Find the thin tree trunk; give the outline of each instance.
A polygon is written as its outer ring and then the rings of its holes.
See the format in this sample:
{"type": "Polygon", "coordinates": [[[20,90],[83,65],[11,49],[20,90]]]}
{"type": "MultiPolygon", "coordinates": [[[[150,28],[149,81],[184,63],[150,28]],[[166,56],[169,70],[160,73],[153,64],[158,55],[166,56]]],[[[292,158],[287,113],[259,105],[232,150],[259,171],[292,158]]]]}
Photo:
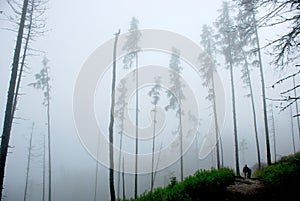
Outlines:
{"type": "Polygon", "coordinates": [[[46,65],[46,72],[47,80],[46,85],[48,96],[46,97],[47,99],[47,121],[48,139],[48,172],[49,176],[48,181],[48,187],[49,191],[48,196],[48,201],[51,201],[51,193],[52,195],[51,186],[51,171],[52,173],[51,166],[51,141],[50,118],[50,91],[49,80],[48,69],[46,65]]]}
{"type": "MultiPolygon", "coordinates": [[[[232,104],[233,118],[234,130],[234,134],[235,152],[235,157],[236,169],[236,173],[239,177],[240,174],[239,165],[239,157],[238,150],[239,152],[238,143],[237,125],[236,114],[235,96],[234,82],[233,67],[232,61],[230,61],[230,71],[231,81],[232,99],[232,104]]],[[[230,49],[232,48],[230,47],[229,47],[230,49]]]]}
{"type": "MultiPolygon", "coordinates": [[[[296,99],[297,97],[297,95],[295,81],[295,76],[293,76],[293,80],[294,90],[294,95],[296,99]]],[[[297,120],[298,129],[299,139],[300,137],[300,128],[299,115],[297,115],[297,118],[296,116],[297,120]]],[[[298,114],[298,100],[297,98],[295,103],[296,107],[296,110],[297,114],[298,114]]]]}
{"type": "Polygon", "coordinates": [[[0,163],[0,184],[1,182],[0,191],[0,199],[2,198],[3,182],[4,182],[5,168],[6,161],[9,144],[10,137],[12,125],[12,112],[15,89],[18,70],[19,61],[23,35],[24,27],[26,16],[28,4],[28,0],[24,0],[22,11],[19,28],[17,38],[16,45],[14,53],[11,75],[7,99],[5,114],[3,127],[3,131],[1,139],[0,163]]]}
{"type": "Polygon", "coordinates": [[[292,108],[290,105],[290,112],[291,120],[290,118],[291,122],[291,130],[292,136],[293,148],[293,152],[295,155],[296,152],[294,134],[294,128],[293,119],[292,108]]]}
{"type": "Polygon", "coordinates": [[[21,82],[22,75],[24,66],[25,66],[25,60],[27,52],[29,41],[31,33],[32,22],[33,18],[34,4],[34,0],[32,0],[32,6],[30,10],[30,17],[28,26],[28,30],[24,47],[23,55],[20,67],[18,78],[16,86],[14,99],[13,104],[12,113],[12,117],[11,121],[13,122],[13,119],[16,108],[17,103],[18,99],[19,90],[21,82]]]}
{"type": "Polygon", "coordinates": [[[43,152],[43,190],[42,195],[43,201],[45,201],[45,175],[46,161],[45,163],[46,155],[46,136],[43,137],[44,141],[42,142],[44,142],[43,149],[44,147],[43,152]]]}
{"type": "Polygon", "coordinates": [[[97,201],[97,197],[98,181],[98,162],[99,164],[98,160],[99,156],[100,140],[100,138],[98,134],[97,147],[96,162],[96,169],[95,180],[94,195],[94,201],[97,201]]]}
{"type": "Polygon", "coordinates": [[[217,165],[217,169],[220,169],[220,159],[219,142],[219,132],[217,116],[216,103],[215,89],[214,78],[214,71],[212,74],[212,82],[213,98],[213,110],[214,114],[215,130],[216,145],[217,165]]]}
{"type": "MultiPolygon", "coordinates": [[[[120,137],[119,153],[119,167],[118,172],[119,170],[118,176],[118,180],[117,195],[119,199],[120,197],[120,182],[121,178],[120,180],[121,174],[120,176],[121,172],[121,158],[122,154],[121,156],[122,151],[123,135],[123,121],[122,119],[120,137]]],[[[122,106],[125,107],[125,104],[122,106]]]]}
{"type": "Polygon", "coordinates": [[[124,162],[124,157],[123,155],[123,160],[122,167],[123,165],[122,170],[122,175],[123,189],[123,200],[127,199],[126,198],[125,191],[125,177],[124,168],[125,170],[124,165],[125,167],[124,162]]]}
{"type": "Polygon", "coordinates": [[[24,193],[24,199],[22,200],[26,201],[27,193],[28,181],[30,166],[31,157],[32,143],[32,138],[34,126],[34,123],[32,123],[32,130],[30,135],[29,150],[27,163],[26,176],[25,188],[24,193]]]}
{"type": "Polygon", "coordinates": [[[258,33],[257,27],[255,14],[254,9],[252,13],[253,15],[254,27],[256,39],[256,43],[258,52],[259,64],[260,73],[262,89],[263,106],[264,122],[265,130],[266,142],[267,165],[271,165],[271,155],[270,148],[269,135],[268,124],[267,109],[266,100],[265,89],[265,85],[263,69],[261,53],[260,46],[259,38],[258,33]]]}
{"type": "Polygon", "coordinates": [[[109,129],[109,159],[110,163],[109,172],[109,179],[110,193],[111,201],[115,201],[116,200],[114,186],[114,166],[113,147],[113,132],[114,120],[114,116],[115,96],[115,92],[116,72],[116,52],[118,37],[120,33],[120,29],[119,32],[115,34],[115,38],[113,54],[113,63],[112,82],[111,102],[110,120],[109,129]]]}
{"type": "MultiPolygon", "coordinates": [[[[182,118],[181,103],[181,99],[178,100],[180,101],[179,108],[179,127],[180,131],[179,129],[180,139],[180,169],[181,173],[180,178],[181,176],[181,180],[182,182],[184,177],[183,168],[184,168],[183,165],[183,143],[182,128],[182,118]]],[[[179,98],[181,98],[180,96],[179,98]]]]}
{"type": "Polygon", "coordinates": [[[136,51],[136,55],[136,86],[136,145],[135,162],[135,183],[134,198],[137,199],[137,194],[138,188],[137,190],[138,182],[138,128],[139,130],[138,122],[139,124],[138,118],[138,114],[139,110],[138,106],[138,56],[136,51]]]}
{"type": "Polygon", "coordinates": [[[256,115],[255,104],[254,99],[252,86],[251,82],[251,78],[250,71],[249,69],[247,60],[245,54],[243,50],[241,50],[243,54],[244,59],[246,67],[247,75],[249,82],[249,89],[251,101],[252,110],[253,118],[254,127],[255,135],[256,144],[257,154],[258,164],[260,170],[261,168],[261,160],[260,153],[259,140],[258,136],[257,121],[256,115]]]}
{"type": "Polygon", "coordinates": [[[276,154],[277,156],[276,147],[276,139],[275,126],[275,122],[273,112],[273,107],[271,103],[271,114],[272,122],[273,136],[273,142],[274,156],[274,160],[276,163],[276,154]]]}
{"type": "Polygon", "coordinates": [[[156,103],[154,106],[154,116],[153,131],[152,147],[152,163],[151,178],[151,192],[152,194],[154,183],[154,157],[155,147],[155,143],[156,127],[156,103]]]}

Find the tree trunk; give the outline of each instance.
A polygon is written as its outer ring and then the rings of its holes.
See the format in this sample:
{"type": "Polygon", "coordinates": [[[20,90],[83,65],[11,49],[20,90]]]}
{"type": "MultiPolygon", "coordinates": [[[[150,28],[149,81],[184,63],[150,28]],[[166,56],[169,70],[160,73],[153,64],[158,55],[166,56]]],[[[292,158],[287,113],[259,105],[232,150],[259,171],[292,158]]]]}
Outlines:
{"type": "MultiPolygon", "coordinates": [[[[119,170],[118,177],[118,182],[117,193],[117,197],[120,198],[120,183],[121,177],[120,179],[121,175],[120,176],[121,172],[121,163],[122,165],[121,159],[122,153],[121,155],[122,151],[123,135],[123,118],[122,120],[121,127],[120,138],[119,153],[119,167],[118,172],[119,170]]],[[[125,107],[125,104],[123,104],[123,107],[125,107]]]]}
{"type": "Polygon", "coordinates": [[[109,160],[110,164],[109,171],[109,181],[110,191],[111,201],[115,201],[116,200],[115,196],[114,183],[114,166],[113,147],[113,132],[114,120],[114,116],[115,96],[115,92],[116,72],[116,52],[118,37],[120,33],[120,29],[119,32],[115,34],[115,39],[113,53],[113,66],[112,79],[111,106],[110,116],[109,135],[109,160]]]}
{"type": "Polygon", "coordinates": [[[18,70],[19,61],[23,35],[24,27],[26,16],[28,4],[28,0],[24,0],[23,5],[21,17],[19,27],[17,38],[16,45],[14,53],[13,62],[11,71],[11,75],[8,93],[4,120],[2,137],[1,138],[0,162],[0,184],[1,182],[0,191],[0,199],[2,198],[3,182],[4,184],[5,167],[6,161],[9,144],[10,137],[12,125],[12,118],[13,120],[12,112],[15,89],[16,82],[18,70]]]}
{"type": "Polygon", "coordinates": [[[97,197],[98,181],[98,166],[99,162],[98,161],[99,155],[100,141],[100,137],[98,136],[97,142],[97,146],[96,161],[96,169],[95,180],[94,195],[94,201],[97,201],[97,197]]]}
{"type": "Polygon", "coordinates": [[[217,169],[220,169],[220,159],[219,142],[219,132],[217,116],[216,103],[215,89],[214,78],[214,73],[213,71],[212,78],[212,83],[213,99],[213,110],[214,114],[215,130],[216,145],[217,165],[217,169]]]}
{"type": "Polygon", "coordinates": [[[136,86],[136,143],[135,164],[135,183],[134,198],[137,199],[137,194],[138,178],[138,128],[138,114],[139,110],[138,106],[138,56],[136,51],[136,55],[136,86]]]}
{"type": "Polygon", "coordinates": [[[259,63],[260,74],[261,80],[262,90],[263,106],[264,122],[265,130],[266,142],[266,146],[267,164],[270,165],[271,165],[271,154],[270,150],[269,133],[268,126],[267,107],[266,103],[265,86],[264,75],[263,71],[262,60],[260,46],[258,32],[256,23],[256,19],[254,11],[252,12],[253,16],[255,33],[256,37],[256,43],[258,51],[259,63]]]}
{"type": "Polygon", "coordinates": [[[152,147],[152,164],[151,179],[151,191],[150,191],[152,194],[154,183],[154,160],[155,144],[156,126],[155,128],[156,124],[156,111],[157,113],[156,107],[156,103],[154,106],[154,116],[153,131],[152,147]]]}
{"type": "Polygon", "coordinates": [[[49,188],[48,197],[48,201],[51,201],[51,193],[52,195],[51,186],[51,171],[52,173],[51,166],[51,140],[50,123],[50,92],[49,79],[48,70],[47,66],[45,66],[46,70],[46,75],[47,79],[46,86],[47,92],[48,94],[46,98],[47,100],[47,122],[48,140],[48,176],[49,174],[48,183],[48,190],[49,188]]]}
{"type": "MultiPolygon", "coordinates": [[[[298,99],[296,99],[295,106],[296,104],[296,110],[297,118],[296,116],[297,120],[298,130],[299,137],[300,139],[300,125],[298,111],[298,99]]],[[[297,94],[296,90],[295,77],[294,75],[293,77],[293,81],[294,93],[294,97],[297,98],[297,94]]]]}
{"type": "Polygon", "coordinates": [[[125,170],[124,165],[125,167],[124,162],[124,156],[123,156],[122,171],[122,175],[123,189],[123,200],[127,199],[126,198],[125,191],[125,177],[124,168],[125,170]]]}
{"type": "Polygon", "coordinates": [[[245,62],[247,74],[249,82],[249,89],[251,101],[252,109],[253,119],[255,135],[256,145],[257,153],[258,165],[260,170],[261,168],[261,160],[260,153],[259,140],[258,136],[257,121],[256,115],[255,104],[254,99],[252,86],[251,82],[251,78],[250,71],[249,69],[247,60],[245,54],[243,50],[240,51],[242,51],[245,62]]]}
{"type": "MultiPolygon", "coordinates": [[[[183,173],[184,175],[183,170],[183,143],[182,128],[182,118],[181,103],[181,99],[178,100],[180,101],[179,108],[179,127],[180,131],[179,129],[180,139],[180,168],[181,176],[180,174],[181,180],[182,182],[184,177],[183,173]]],[[[180,96],[179,98],[181,98],[180,96]]]]}
{"type": "MultiPolygon", "coordinates": [[[[238,150],[239,152],[238,143],[237,125],[236,114],[235,97],[234,81],[233,68],[233,63],[234,62],[230,61],[230,71],[231,81],[232,99],[232,104],[233,118],[234,130],[234,134],[235,152],[236,173],[239,177],[240,174],[239,161],[239,155],[238,150]]],[[[231,49],[231,47],[228,48],[231,49]]],[[[230,54],[231,56],[231,51],[230,54]]],[[[231,57],[230,59],[232,59],[231,57]]]]}
{"type": "Polygon", "coordinates": [[[46,136],[44,136],[43,138],[44,142],[43,140],[44,143],[43,148],[43,188],[42,197],[43,199],[41,200],[45,201],[45,175],[46,161],[45,162],[46,156],[46,136]]]}
{"type": "Polygon", "coordinates": [[[25,64],[25,60],[27,52],[29,42],[31,33],[32,22],[33,18],[34,4],[34,0],[32,0],[32,6],[30,10],[30,15],[29,19],[28,30],[24,47],[23,55],[21,63],[18,77],[16,86],[14,98],[12,112],[12,117],[11,121],[13,122],[13,119],[16,108],[17,103],[18,99],[19,89],[20,87],[23,70],[25,64]]]}
{"type": "Polygon", "coordinates": [[[293,153],[296,154],[295,141],[294,131],[293,116],[292,111],[292,107],[290,107],[290,111],[291,119],[290,118],[291,122],[291,131],[292,137],[293,149],[293,153]]]}
{"type": "Polygon", "coordinates": [[[26,201],[27,193],[28,181],[30,166],[31,155],[32,145],[32,138],[34,126],[34,123],[32,123],[32,130],[30,135],[29,150],[27,163],[26,176],[25,186],[24,195],[24,199],[22,200],[26,201]]]}

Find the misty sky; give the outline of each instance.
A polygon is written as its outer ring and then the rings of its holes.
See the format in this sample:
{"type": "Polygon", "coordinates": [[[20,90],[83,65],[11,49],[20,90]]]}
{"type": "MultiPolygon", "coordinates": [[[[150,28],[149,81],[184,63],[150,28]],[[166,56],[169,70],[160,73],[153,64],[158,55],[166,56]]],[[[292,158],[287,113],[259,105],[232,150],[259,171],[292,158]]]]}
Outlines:
{"type": "MultiPolygon", "coordinates": [[[[36,51],[26,58],[28,67],[22,79],[21,95],[19,101],[10,141],[11,148],[7,159],[4,195],[7,201],[23,200],[30,131],[32,131],[32,122],[36,122],[33,131],[33,148],[31,168],[29,175],[28,200],[36,201],[41,200],[42,187],[42,166],[44,137],[47,133],[46,120],[46,109],[42,104],[43,99],[41,91],[31,88],[28,84],[34,82],[34,74],[39,72],[42,66],[42,61],[44,54],[49,60],[51,83],[51,108],[53,192],[53,200],[57,201],[70,200],[93,200],[94,192],[96,161],[86,148],[81,142],[77,132],[73,114],[73,96],[76,80],[82,67],[91,54],[104,43],[112,39],[119,28],[123,34],[128,31],[131,18],[136,17],[139,21],[139,29],[157,29],[170,31],[182,35],[199,45],[201,29],[204,24],[212,25],[216,19],[222,3],[221,0],[200,1],[194,0],[182,1],[167,0],[163,1],[119,0],[104,1],[94,0],[79,1],[63,0],[49,0],[45,14],[46,34],[31,42],[31,48],[44,52],[46,54],[36,51]]],[[[251,167],[257,163],[250,99],[245,97],[248,92],[240,78],[241,74],[239,69],[235,69],[237,112],[239,143],[245,140],[246,144],[245,149],[240,151],[240,166],[246,163],[251,167]]],[[[5,28],[17,30],[12,24],[6,21],[4,16],[13,14],[6,1],[0,1],[0,8],[3,12],[0,16],[0,42],[1,46],[0,63],[0,112],[1,116],[0,127],[2,129],[11,66],[16,37],[16,33],[5,28]]],[[[229,71],[223,68],[223,57],[218,58],[219,64],[218,69],[225,93],[225,121],[221,128],[224,156],[224,165],[234,168],[234,145],[231,100],[230,79],[229,71]]],[[[277,107],[279,102],[273,102],[273,110],[277,158],[293,153],[291,132],[290,109],[281,112],[277,107]]],[[[207,126],[211,119],[210,103],[204,100],[206,90],[201,84],[201,79],[190,77],[194,73],[187,70],[183,76],[193,89],[199,89],[197,101],[203,103],[199,108],[202,124],[192,149],[199,148],[208,130],[207,126]]],[[[275,71],[270,63],[271,59],[263,50],[263,58],[267,98],[278,98],[281,91],[293,85],[290,81],[272,89],[271,85],[282,76],[296,72],[295,68],[291,67],[288,71],[275,71]]],[[[258,69],[253,69],[252,74],[257,111],[258,125],[262,162],[266,163],[265,142],[261,96],[261,87],[258,69]]],[[[94,106],[102,112],[95,112],[101,128],[105,131],[108,125],[109,91],[102,88],[111,87],[107,84],[110,80],[109,73],[98,86],[94,99],[100,102],[103,97],[103,104],[94,106]]],[[[185,176],[194,173],[196,169],[215,167],[215,158],[213,150],[206,158],[196,161],[191,157],[198,157],[191,149],[187,154],[185,176]]],[[[104,166],[100,165],[98,179],[98,200],[104,201],[109,200],[108,171],[104,166]]],[[[157,177],[156,186],[164,186],[172,175],[179,177],[179,167],[175,164],[159,172],[157,177]]],[[[170,55],[157,53],[145,54],[140,56],[145,60],[144,65],[154,64],[167,66],[170,55]]],[[[262,46],[282,32],[282,27],[259,30],[262,46]]],[[[139,193],[149,190],[150,179],[146,175],[141,175],[139,193]]],[[[127,197],[133,197],[133,177],[127,174],[127,197]]],[[[269,118],[269,125],[272,157],[274,153],[273,142],[273,122],[269,118]]],[[[141,126],[148,126],[149,120],[149,113],[140,111],[148,116],[141,116],[141,126]]],[[[298,130],[294,120],[296,148],[300,150],[298,130]]],[[[140,94],[146,97],[146,92],[150,88],[144,87],[140,94]]],[[[145,101],[145,109],[152,105],[145,101]]],[[[130,101],[129,107],[134,107],[134,102],[130,101]]],[[[161,103],[166,105],[166,96],[161,103]]],[[[133,147],[124,147],[130,152],[133,147]]],[[[129,111],[129,116],[133,117],[133,111],[129,111]]],[[[189,66],[183,61],[183,66],[189,66]]],[[[267,100],[268,106],[272,102],[267,100]]]]}

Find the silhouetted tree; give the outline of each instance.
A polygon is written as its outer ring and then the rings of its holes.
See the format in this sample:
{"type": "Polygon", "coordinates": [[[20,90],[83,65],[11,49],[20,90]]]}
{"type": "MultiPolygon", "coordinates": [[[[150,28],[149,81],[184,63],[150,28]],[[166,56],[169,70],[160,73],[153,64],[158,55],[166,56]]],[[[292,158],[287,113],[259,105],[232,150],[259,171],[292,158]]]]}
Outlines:
{"type": "Polygon", "coordinates": [[[249,94],[247,94],[247,97],[250,97],[252,109],[252,113],[254,129],[255,139],[256,143],[257,157],[259,169],[261,168],[261,162],[259,142],[256,113],[253,89],[251,81],[251,77],[250,66],[259,67],[259,61],[257,58],[257,51],[252,50],[255,48],[257,42],[256,35],[251,27],[254,22],[252,12],[248,12],[241,9],[240,8],[236,18],[237,28],[237,48],[235,56],[235,61],[241,68],[242,75],[241,77],[245,86],[249,89],[249,94]]]}
{"type": "Polygon", "coordinates": [[[34,88],[42,90],[43,92],[44,97],[43,104],[47,109],[47,132],[48,140],[47,138],[48,144],[48,190],[48,200],[51,201],[51,170],[51,134],[50,115],[50,88],[51,88],[49,83],[50,79],[49,74],[49,68],[48,63],[49,61],[47,57],[44,57],[42,62],[43,66],[43,67],[40,72],[41,73],[35,74],[35,76],[36,82],[28,84],[30,85],[28,86],[33,86],[34,88]]]}
{"type": "Polygon", "coordinates": [[[176,110],[176,115],[179,119],[179,123],[178,127],[176,131],[179,135],[180,147],[180,176],[182,182],[183,180],[183,169],[184,171],[183,162],[183,149],[182,122],[182,118],[183,112],[181,108],[182,100],[186,99],[185,98],[183,91],[184,85],[180,80],[180,76],[182,72],[183,69],[181,65],[180,58],[180,52],[177,48],[172,48],[172,53],[171,58],[169,62],[169,69],[170,67],[169,73],[171,86],[169,90],[167,91],[167,95],[169,99],[169,104],[164,108],[168,111],[170,109],[176,110]]]}
{"type": "Polygon", "coordinates": [[[151,192],[152,192],[154,184],[154,158],[155,144],[156,126],[156,121],[157,105],[160,98],[161,84],[161,76],[160,78],[159,76],[155,78],[155,84],[152,88],[148,93],[149,96],[153,98],[154,99],[150,102],[154,105],[153,111],[152,109],[154,115],[153,124],[153,131],[152,148],[152,161],[151,178],[151,192]]]}
{"type": "Polygon", "coordinates": [[[3,184],[5,172],[5,167],[10,137],[11,132],[13,115],[12,112],[13,107],[13,103],[15,96],[15,90],[17,78],[19,63],[21,49],[22,45],[22,41],[24,28],[28,6],[28,0],[24,0],[23,5],[17,36],[16,45],[13,58],[13,62],[11,71],[11,75],[8,92],[7,96],[7,100],[4,119],[3,130],[1,139],[0,162],[0,184],[1,182],[0,191],[0,200],[2,197],[3,184]]]}
{"type": "MultiPolygon", "coordinates": [[[[118,179],[117,196],[120,200],[120,187],[121,171],[121,167],[122,161],[125,162],[122,159],[121,161],[122,155],[123,137],[124,123],[125,109],[127,106],[126,97],[127,99],[127,93],[128,89],[126,87],[126,79],[122,79],[121,81],[121,85],[118,89],[118,90],[120,93],[120,95],[117,100],[116,105],[117,108],[115,112],[117,118],[118,118],[120,123],[119,124],[120,129],[119,134],[120,134],[119,155],[119,168],[118,179]]],[[[123,188],[125,188],[124,185],[123,188]]]]}
{"type": "Polygon", "coordinates": [[[28,180],[30,167],[31,158],[32,142],[32,138],[34,126],[34,123],[32,123],[32,129],[30,135],[29,143],[28,156],[27,161],[26,176],[25,186],[24,195],[24,199],[22,200],[26,201],[27,195],[28,180]]]}
{"type": "Polygon", "coordinates": [[[218,31],[217,35],[219,40],[218,43],[220,47],[221,51],[225,58],[225,62],[227,66],[227,67],[230,71],[231,82],[232,104],[234,135],[235,152],[236,174],[240,175],[239,161],[238,146],[237,120],[236,117],[236,102],[235,98],[234,79],[234,74],[233,70],[234,64],[234,55],[235,47],[236,33],[232,28],[234,25],[234,21],[232,16],[231,15],[232,8],[230,6],[229,2],[223,0],[222,9],[219,10],[220,14],[215,24],[218,31]]]}
{"type": "Polygon", "coordinates": [[[214,122],[215,126],[216,150],[217,163],[217,167],[219,170],[221,166],[220,163],[220,146],[219,141],[220,137],[220,133],[218,125],[217,105],[216,104],[215,80],[214,75],[216,72],[216,67],[217,65],[215,60],[216,52],[216,43],[214,33],[212,27],[208,26],[209,25],[204,25],[202,28],[201,38],[201,42],[200,42],[204,49],[204,50],[199,56],[200,67],[200,71],[204,80],[202,84],[204,86],[208,88],[208,96],[206,97],[213,105],[214,122]]]}
{"type": "Polygon", "coordinates": [[[138,30],[138,26],[139,22],[137,18],[133,17],[131,20],[128,38],[123,48],[123,49],[127,51],[127,53],[124,58],[123,60],[124,68],[128,69],[132,67],[134,60],[135,62],[135,71],[136,91],[136,139],[135,152],[136,150],[135,157],[135,178],[134,195],[135,200],[137,197],[138,177],[138,127],[139,129],[138,122],[139,124],[138,116],[139,108],[138,99],[139,101],[138,92],[138,52],[140,51],[140,47],[138,45],[141,35],[140,31],[138,30]]]}
{"type": "Polygon", "coordinates": [[[113,52],[113,64],[112,79],[111,98],[110,120],[109,129],[109,165],[110,163],[109,170],[109,179],[110,193],[111,201],[115,201],[116,200],[115,196],[114,183],[114,169],[113,144],[113,136],[114,118],[115,98],[115,92],[116,72],[116,51],[118,39],[119,33],[120,35],[120,30],[115,34],[115,38],[113,52]]]}

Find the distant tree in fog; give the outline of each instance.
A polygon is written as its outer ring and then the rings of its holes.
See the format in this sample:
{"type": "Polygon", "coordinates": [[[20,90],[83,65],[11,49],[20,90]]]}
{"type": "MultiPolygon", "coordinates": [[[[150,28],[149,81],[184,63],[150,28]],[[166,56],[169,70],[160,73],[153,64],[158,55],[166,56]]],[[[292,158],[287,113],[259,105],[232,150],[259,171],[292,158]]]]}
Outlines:
{"type": "Polygon", "coordinates": [[[138,44],[141,36],[141,34],[138,28],[138,26],[139,22],[137,18],[133,17],[132,17],[130,25],[129,34],[126,42],[122,50],[126,50],[127,54],[125,55],[123,60],[124,68],[129,70],[132,66],[134,61],[135,61],[135,71],[136,91],[136,123],[136,131],[135,152],[136,150],[135,157],[135,179],[134,196],[135,200],[137,198],[138,184],[138,135],[139,121],[138,117],[139,107],[138,99],[139,101],[138,90],[138,53],[140,50],[140,48],[138,44]]]}
{"type": "Polygon", "coordinates": [[[183,146],[182,125],[182,115],[184,114],[181,107],[182,102],[185,98],[183,90],[184,86],[184,85],[180,80],[180,76],[182,72],[183,69],[181,65],[180,58],[180,52],[178,49],[174,48],[172,50],[172,54],[169,62],[169,66],[170,70],[169,69],[170,82],[171,86],[169,90],[167,91],[167,95],[169,99],[169,104],[164,108],[167,110],[171,109],[176,111],[176,115],[179,120],[179,124],[176,131],[179,135],[180,153],[180,176],[182,182],[184,177],[183,172],[184,169],[183,165],[183,146]]]}
{"type": "Polygon", "coordinates": [[[217,19],[215,24],[218,32],[217,34],[218,40],[218,44],[220,48],[221,52],[225,58],[226,68],[230,70],[231,88],[232,103],[233,123],[234,140],[235,150],[235,154],[236,174],[240,175],[238,144],[237,122],[236,115],[236,102],[234,82],[234,60],[235,42],[237,37],[236,32],[232,29],[234,26],[234,20],[232,14],[232,8],[228,1],[223,1],[221,10],[219,10],[220,14],[217,19]]]}
{"type": "Polygon", "coordinates": [[[153,98],[154,99],[150,102],[152,103],[154,108],[153,107],[153,111],[152,109],[154,115],[153,124],[153,128],[152,145],[152,161],[151,178],[151,192],[152,192],[154,184],[154,159],[155,143],[156,127],[156,123],[157,105],[160,98],[161,84],[161,77],[159,77],[159,76],[155,78],[155,84],[148,93],[149,96],[153,98]]]}
{"type": "Polygon", "coordinates": [[[221,166],[220,159],[220,132],[218,124],[218,120],[216,100],[215,78],[214,75],[216,73],[216,69],[217,65],[215,60],[217,48],[216,50],[216,43],[214,33],[212,27],[203,24],[201,36],[201,40],[200,42],[203,48],[203,52],[199,55],[198,59],[200,63],[200,72],[204,80],[202,84],[204,86],[208,88],[208,96],[206,97],[211,103],[212,101],[213,109],[214,121],[215,129],[216,151],[217,163],[217,167],[219,170],[221,166]]]}
{"type": "Polygon", "coordinates": [[[49,68],[48,63],[49,61],[47,57],[45,56],[42,61],[43,67],[40,72],[40,73],[35,74],[35,76],[36,82],[28,84],[30,85],[28,86],[32,86],[35,88],[43,91],[44,98],[43,103],[43,104],[47,109],[47,134],[48,140],[47,138],[48,146],[48,200],[51,201],[51,178],[52,180],[51,173],[51,135],[50,116],[50,91],[51,87],[49,81],[50,83],[49,68]]]}

